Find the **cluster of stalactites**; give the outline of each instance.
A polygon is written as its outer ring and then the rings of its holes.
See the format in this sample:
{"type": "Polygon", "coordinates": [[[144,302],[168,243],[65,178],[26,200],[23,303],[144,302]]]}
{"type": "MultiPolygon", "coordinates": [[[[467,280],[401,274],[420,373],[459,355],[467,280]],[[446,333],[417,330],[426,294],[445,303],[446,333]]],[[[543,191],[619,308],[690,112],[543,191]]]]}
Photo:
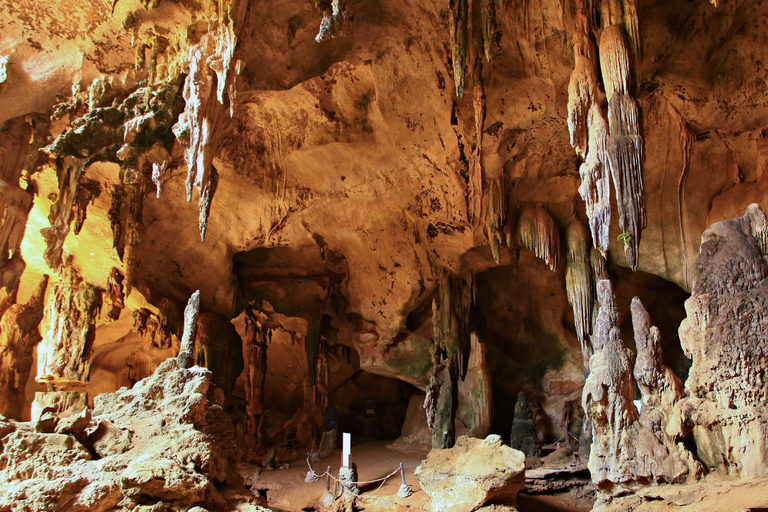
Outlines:
{"type": "Polygon", "coordinates": [[[450,0],[449,7],[449,16],[450,38],[456,96],[463,99],[466,79],[467,61],[471,53],[478,62],[473,65],[475,77],[475,97],[481,96],[478,87],[482,88],[481,67],[479,61],[483,57],[489,62],[492,58],[494,41],[497,30],[494,0],[473,0],[472,5],[471,18],[468,0],[450,0]]]}
{"type": "Polygon", "coordinates": [[[435,342],[438,348],[456,367],[456,375],[463,380],[468,367],[471,346],[470,334],[471,330],[471,314],[475,299],[474,277],[470,275],[466,277],[451,275],[447,275],[439,286],[437,295],[433,300],[433,326],[435,342]]]}
{"type": "MultiPolygon", "coordinates": [[[[592,29],[596,31],[602,28],[614,25],[622,27],[628,34],[635,52],[640,55],[640,30],[636,0],[585,0],[590,5],[586,8],[590,17],[592,29]]],[[[584,0],[579,0],[577,9],[585,11],[584,0]]]]}
{"type": "Polygon", "coordinates": [[[318,33],[315,39],[318,43],[343,35],[344,27],[349,16],[346,7],[346,3],[341,0],[316,0],[316,6],[323,16],[321,22],[318,33]]]}
{"type": "Polygon", "coordinates": [[[500,262],[500,249],[502,245],[509,247],[511,244],[511,228],[507,220],[508,210],[508,202],[504,176],[502,176],[488,181],[487,203],[488,225],[488,237],[494,260],[497,264],[500,262]]]}
{"type": "Polygon", "coordinates": [[[585,203],[594,245],[605,255],[610,241],[609,236],[611,209],[609,180],[613,180],[626,259],[632,269],[636,271],[641,232],[646,226],[643,174],[644,142],[640,132],[639,109],[636,102],[630,95],[632,71],[631,65],[632,53],[622,25],[629,33],[636,50],[639,44],[635,1],[627,0],[623,3],[612,0],[592,4],[593,21],[598,15],[605,25],[600,38],[600,64],[608,105],[608,122],[604,116],[598,100],[596,53],[589,34],[590,24],[585,14],[583,4],[574,18],[574,39],[575,65],[569,86],[568,123],[572,147],[585,160],[579,170],[582,182],[578,190],[585,203]]]}
{"type": "Polygon", "coordinates": [[[755,240],[758,248],[764,260],[768,265],[768,218],[758,204],[754,203],[748,206],[746,212],[746,216],[749,220],[750,233],[755,240]]]}
{"type": "MultiPolygon", "coordinates": [[[[184,149],[185,160],[188,168],[186,183],[187,202],[191,202],[193,186],[199,191],[199,227],[202,241],[204,240],[212,201],[218,184],[218,175],[213,165],[217,136],[217,125],[225,109],[225,90],[228,94],[230,118],[234,115],[235,93],[235,81],[244,65],[242,60],[234,61],[234,53],[237,42],[233,13],[221,12],[215,32],[204,35],[199,43],[189,48],[189,72],[184,87],[183,96],[186,102],[185,110],[179,115],[178,121],[173,127],[173,133],[184,149]],[[214,74],[217,82],[216,101],[212,97],[214,74]]],[[[160,166],[157,175],[162,176],[160,166]]]]}
{"type": "Polygon", "coordinates": [[[520,244],[533,251],[536,256],[546,262],[551,270],[556,270],[559,265],[561,248],[559,231],[553,219],[547,210],[539,206],[535,207],[527,207],[522,210],[518,222],[517,239],[520,244]]]}
{"type": "Polygon", "coordinates": [[[619,26],[613,25],[603,31],[600,43],[600,56],[601,68],[608,101],[609,135],[606,145],[607,161],[613,180],[626,259],[632,269],[636,271],[641,232],[647,224],[645,207],[643,170],[644,152],[644,142],[640,132],[638,107],[634,99],[629,95],[631,74],[629,49],[624,32],[619,26]]]}
{"type": "Polygon", "coordinates": [[[589,359],[587,339],[592,330],[592,314],[595,296],[592,266],[590,262],[590,249],[589,234],[585,225],[578,220],[574,220],[569,226],[566,232],[567,256],[566,284],[567,298],[573,310],[575,327],[585,360],[589,359]]]}

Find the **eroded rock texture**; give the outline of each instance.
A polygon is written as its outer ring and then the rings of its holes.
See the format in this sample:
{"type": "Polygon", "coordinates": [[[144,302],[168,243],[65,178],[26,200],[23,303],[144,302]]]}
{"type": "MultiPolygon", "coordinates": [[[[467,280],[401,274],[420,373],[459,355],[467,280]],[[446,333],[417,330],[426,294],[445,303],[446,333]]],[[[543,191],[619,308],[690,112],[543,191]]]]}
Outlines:
{"type": "Polygon", "coordinates": [[[212,372],[200,367],[181,368],[176,358],[170,358],[160,365],[152,376],[137,383],[133,388],[96,396],[94,411],[72,416],[83,421],[60,420],[55,433],[37,433],[31,424],[9,422],[0,417],[3,467],[0,471],[0,510],[16,511],[27,510],[72,511],[103,510],[140,510],[149,503],[166,510],[185,511],[199,505],[208,510],[231,510],[235,506],[218,491],[227,486],[246,494],[236,467],[239,457],[235,440],[235,429],[221,407],[224,394],[212,382],[212,372]]]}
{"type": "MultiPolygon", "coordinates": [[[[54,286],[49,295],[43,322],[43,339],[38,348],[37,379],[54,386],[76,386],[85,385],[89,380],[91,364],[91,354],[95,337],[96,320],[102,305],[101,291],[84,281],[73,266],[65,265],[59,276],[59,283],[54,286]]],[[[55,393],[37,393],[36,400],[41,409],[53,405],[60,411],[66,411],[69,407],[85,405],[85,395],[75,392],[66,392],[62,394],[55,393]]]]}
{"type": "Polygon", "coordinates": [[[669,410],[663,407],[680,397],[679,382],[664,380],[666,374],[659,362],[660,352],[654,349],[653,340],[648,339],[653,328],[639,301],[633,303],[633,321],[636,328],[639,367],[634,372],[640,378],[643,401],[642,413],[633,404],[634,394],[633,367],[635,363],[634,354],[624,346],[619,328],[619,315],[610,281],[602,280],[597,285],[599,308],[593,340],[594,353],[589,360],[590,373],[584,385],[582,404],[592,423],[592,443],[588,466],[593,480],[602,490],[610,493],[616,484],[629,485],[647,481],[680,483],[701,473],[701,467],[680,441],[667,436],[664,427],[669,418],[669,410]]]}
{"type": "Polygon", "coordinates": [[[486,504],[498,502],[514,506],[517,494],[524,486],[525,457],[523,453],[502,444],[501,438],[497,435],[491,435],[483,440],[462,436],[457,439],[456,446],[450,449],[440,449],[432,450],[425,461],[416,469],[415,474],[421,487],[430,497],[434,508],[448,512],[473,511],[486,504]]]}
{"type": "Polygon", "coordinates": [[[708,468],[721,470],[746,477],[764,476],[768,470],[768,448],[766,444],[768,395],[765,386],[766,328],[764,310],[768,305],[768,287],[763,237],[767,218],[759,205],[751,204],[743,217],[714,223],[702,235],[701,253],[697,261],[692,295],[686,302],[687,317],[680,326],[681,345],[693,362],[685,386],[689,396],[678,404],[681,435],[693,435],[700,458],[708,468]]]}
{"type": "Polygon", "coordinates": [[[33,352],[42,338],[39,331],[39,325],[43,317],[45,302],[45,295],[49,277],[45,275],[30,299],[26,304],[15,304],[3,313],[0,322],[0,414],[15,419],[21,419],[26,397],[25,390],[31,369],[34,363],[33,352]]]}

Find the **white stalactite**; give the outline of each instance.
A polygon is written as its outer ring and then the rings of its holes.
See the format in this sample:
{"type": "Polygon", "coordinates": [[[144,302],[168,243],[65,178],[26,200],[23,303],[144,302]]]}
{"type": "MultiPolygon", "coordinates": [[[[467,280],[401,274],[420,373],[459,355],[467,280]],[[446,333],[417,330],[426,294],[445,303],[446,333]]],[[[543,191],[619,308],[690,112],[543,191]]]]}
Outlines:
{"type": "Polygon", "coordinates": [[[527,207],[522,210],[518,223],[517,239],[524,246],[533,251],[536,256],[546,262],[551,270],[556,270],[560,260],[560,236],[556,224],[547,210],[541,207],[527,207]]]}

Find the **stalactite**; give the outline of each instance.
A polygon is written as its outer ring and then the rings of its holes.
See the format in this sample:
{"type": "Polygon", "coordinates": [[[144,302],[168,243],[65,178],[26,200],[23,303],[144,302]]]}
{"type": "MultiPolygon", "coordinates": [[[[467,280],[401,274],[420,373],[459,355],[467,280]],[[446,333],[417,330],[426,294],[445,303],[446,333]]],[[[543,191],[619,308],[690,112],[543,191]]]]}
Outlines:
{"type": "Polygon", "coordinates": [[[34,360],[33,352],[42,338],[39,331],[39,325],[43,317],[45,306],[45,294],[48,283],[48,275],[44,275],[34,292],[26,304],[15,304],[3,313],[0,323],[0,414],[7,417],[20,420],[26,396],[25,389],[34,360]]]}
{"type": "Polygon", "coordinates": [[[197,320],[200,310],[200,291],[198,290],[191,295],[184,312],[184,326],[180,349],[177,357],[179,362],[179,366],[183,368],[189,368],[193,366],[194,354],[194,344],[197,332],[197,320]]]}
{"type": "Polygon", "coordinates": [[[646,226],[646,218],[643,177],[644,143],[640,134],[638,106],[629,94],[631,74],[629,50],[623,30],[617,25],[606,28],[602,33],[600,45],[600,54],[601,68],[609,106],[609,135],[606,146],[607,159],[613,180],[626,258],[631,268],[636,271],[641,233],[646,226]]]}
{"type": "Polygon", "coordinates": [[[439,286],[437,295],[433,300],[433,313],[432,317],[435,343],[457,366],[455,374],[463,380],[467,370],[471,347],[470,337],[471,327],[471,314],[475,299],[474,280],[473,276],[464,277],[452,275],[446,275],[439,286]]]}
{"type": "Polygon", "coordinates": [[[450,37],[452,52],[452,58],[454,74],[455,90],[457,98],[463,98],[464,94],[466,69],[467,65],[467,49],[469,44],[468,21],[468,0],[450,0],[449,5],[449,15],[450,37]]]}
{"type": "Polygon", "coordinates": [[[495,0],[473,0],[473,24],[476,30],[479,35],[480,43],[478,50],[480,54],[485,56],[486,61],[490,62],[493,57],[493,48],[497,30],[496,19],[495,0]]]}
{"type": "Polygon", "coordinates": [[[599,5],[600,17],[604,28],[611,26],[623,27],[628,35],[634,51],[639,57],[641,53],[640,29],[637,9],[636,0],[601,0],[599,5]]]}
{"type": "Polygon", "coordinates": [[[41,233],[47,244],[43,257],[50,269],[57,269],[62,265],[63,245],[70,230],[70,225],[73,220],[72,216],[78,194],[81,178],[85,169],[85,161],[81,159],[74,159],[70,164],[58,166],[59,182],[59,193],[56,201],[52,206],[48,217],[51,227],[41,229],[41,233]]]}
{"type": "Polygon", "coordinates": [[[592,235],[593,246],[597,248],[605,255],[609,246],[610,239],[609,235],[611,210],[610,191],[611,174],[606,164],[607,158],[605,146],[608,135],[608,126],[598,105],[593,102],[588,115],[589,137],[589,150],[586,160],[580,167],[579,171],[581,178],[579,189],[580,195],[584,201],[592,235]]]}
{"type": "Polygon", "coordinates": [[[596,103],[596,96],[598,91],[597,80],[597,57],[595,48],[589,36],[589,30],[587,18],[584,14],[575,14],[574,21],[573,44],[574,48],[574,70],[571,75],[568,92],[568,125],[571,144],[579,156],[586,159],[588,154],[590,131],[590,125],[588,117],[592,106],[596,103]]]}
{"type": "Polygon", "coordinates": [[[103,297],[103,305],[104,319],[105,323],[110,323],[118,319],[124,307],[124,301],[123,276],[118,269],[113,267],[107,280],[107,290],[103,297]]]}
{"type": "Polygon", "coordinates": [[[595,283],[600,282],[598,281],[609,279],[607,268],[607,263],[605,258],[601,252],[593,247],[590,252],[590,266],[591,266],[595,283]]]}
{"type": "Polygon", "coordinates": [[[322,14],[322,18],[318,33],[315,39],[318,43],[343,35],[343,30],[349,15],[346,8],[346,3],[339,0],[316,0],[316,5],[322,14]]]}
{"type": "Polygon", "coordinates": [[[75,209],[75,216],[74,231],[75,235],[79,234],[86,219],[87,215],[87,207],[101,194],[101,187],[98,181],[84,178],[81,178],[74,207],[75,209]]]}
{"type": "Polygon", "coordinates": [[[765,261],[768,265],[768,219],[763,211],[758,204],[754,203],[747,207],[745,216],[749,219],[750,233],[755,240],[758,248],[765,261]]]}
{"type": "Polygon", "coordinates": [[[595,299],[592,271],[590,260],[590,253],[589,234],[585,225],[575,218],[566,231],[567,255],[566,287],[568,302],[572,306],[575,326],[585,360],[588,358],[587,337],[591,334],[592,312],[595,299]]]}
{"type": "Polygon", "coordinates": [[[123,232],[121,220],[121,211],[123,206],[124,196],[124,186],[116,184],[111,187],[110,195],[111,197],[110,207],[108,211],[108,215],[110,222],[113,238],[112,246],[116,251],[121,261],[123,260],[124,252],[124,242],[122,236],[123,232]]]}
{"type": "Polygon", "coordinates": [[[26,266],[21,254],[21,245],[25,232],[28,216],[33,204],[33,196],[30,189],[26,190],[6,182],[0,180],[0,219],[2,219],[0,226],[0,287],[6,287],[11,293],[18,288],[20,278],[26,266]]]}
{"type": "Polygon", "coordinates": [[[244,2],[236,2],[238,13],[220,14],[216,32],[204,35],[199,43],[189,49],[189,71],[182,94],[186,102],[184,111],[178,116],[178,121],[173,127],[173,132],[183,148],[187,169],[186,190],[187,202],[191,202],[193,186],[199,189],[199,225],[201,238],[204,242],[211,205],[217,184],[217,177],[213,162],[220,130],[218,126],[226,110],[223,92],[228,91],[229,111],[233,116],[234,89],[232,85],[242,68],[242,60],[233,65],[234,52],[237,44],[237,20],[241,19],[244,2]],[[216,99],[211,98],[215,74],[217,84],[216,99]]]}
{"type": "Polygon", "coordinates": [[[508,212],[508,203],[505,178],[503,175],[497,178],[488,180],[487,205],[488,218],[487,233],[494,260],[498,264],[500,261],[500,247],[503,245],[509,247],[511,244],[511,228],[508,222],[507,216],[508,212]]]}
{"type": "MultiPolygon", "coordinates": [[[[477,75],[472,78],[475,80],[473,91],[473,106],[475,117],[475,121],[476,135],[478,147],[478,153],[482,148],[484,127],[487,110],[485,89],[480,70],[477,75]]],[[[477,65],[477,69],[481,69],[481,67],[477,65]]]]}
{"type": "Polygon", "coordinates": [[[556,270],[559,264],[561,251],[560,242],[560,235],[556,225],[548,211],[541,207],[525,207],[521,212],[518,222],[517,239],[522,245],[533,251],[536,256],[546,262],[551,270],[556,270]]]}

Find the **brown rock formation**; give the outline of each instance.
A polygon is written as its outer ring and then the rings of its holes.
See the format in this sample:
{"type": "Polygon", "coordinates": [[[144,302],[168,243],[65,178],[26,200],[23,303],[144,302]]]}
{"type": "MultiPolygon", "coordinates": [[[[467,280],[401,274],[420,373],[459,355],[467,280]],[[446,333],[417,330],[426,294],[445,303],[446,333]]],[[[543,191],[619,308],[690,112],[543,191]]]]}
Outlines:
{"type": "Polygon", "coordinates": [[[660,353],[654,353],[647,337],[649,322],[638,301],[633,303],[638,347],[642,347],[641,365],[635,374],[641,376],[644,388],[642,413],[638,413],[634,403],[633,363],[634,354],[624,346],[619,328],[619,314],[610,282],[602,279],[597,286],[600,306],[593,339],[594,352],[589,362],[590,373],[584,385],[582,404],[591,421],[593,438],[588,466],[594,483],[610,495],[616,484],[631,485],[646,481],[679,483],[690,477],[697,477],[701,472],[701,467],[684,446],[666,435],[664,428],[668,412],[663,406],[674,402],[680,395],[674,381],[666,382],[655,374],[661,367],[657,357],[660,353]]]}
{"type": "Polygon", "coordinates": [[[678,404],[680,435],[693,435],[700,458],[709,469],[719,469],[746,477],[764,476],[768,467],[768,448],[766,444],[768,395],[763,384],[766,329],[762,312],[768,296],[767,270],[763,241],[766,217],[761,208],[753,203],[742,218],[713,223],[702,235],[701,253],[697,261],[692,295],[686,302],[687,317],[680,326],[681,345],[693,362],[684,388],[690,396],[678,404]]]}
{"type": "Polygon", "coordinates": [[[39,331],[39,325],[43,317],[45,296],[49,277],[45,274],[32,296],[26,304],[15,304],[3,313],[0,323],[0,415],[20,420],[25,400],[25,389],[34,360],[33,352],[42,338],[39,331]]]}
{"type": "Polygon", "coordinates": [[[450,449],[432,450],[425,461],[416,469],[415,474],[421,487],[432,499],[432,507],[448,512],[473,511],[486,504],[493,504],[496,500],[508,505],[514,505],[517,493],[524,487],[525,457],[523,453],[505,446],[498,435],[491,435],[483,440],[461,436],[456,442],[456,446],[450,449]]]}

